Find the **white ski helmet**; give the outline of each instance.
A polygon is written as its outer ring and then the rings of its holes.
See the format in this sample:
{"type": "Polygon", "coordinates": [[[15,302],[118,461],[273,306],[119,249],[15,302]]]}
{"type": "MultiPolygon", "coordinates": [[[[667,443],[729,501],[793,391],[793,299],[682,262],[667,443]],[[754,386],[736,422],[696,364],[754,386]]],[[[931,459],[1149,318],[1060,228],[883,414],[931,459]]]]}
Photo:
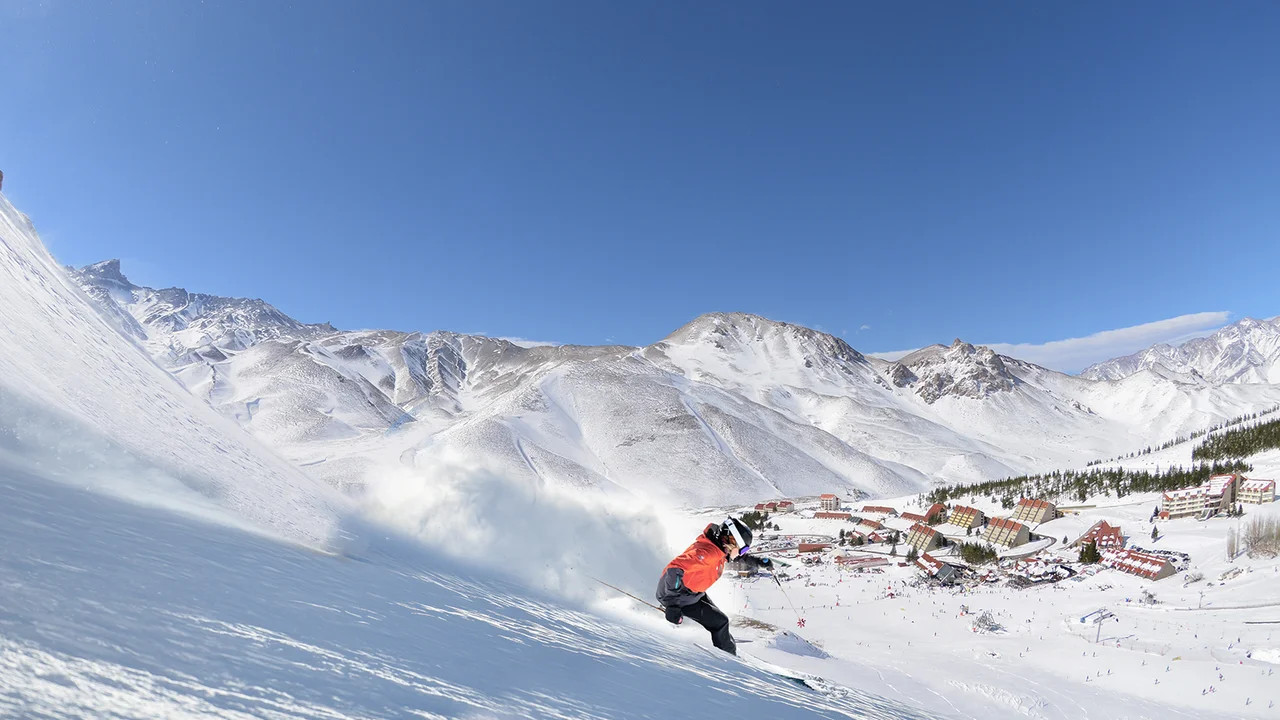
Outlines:
{"type": "Polygon", "coordinates": [[[746,525],[736,518],[729,516],[722,524],[722,531],[729,534],[733,537],[738,548],[738,555],[746,554],[749,550],[752,539],[752,531],[746,525]]]}

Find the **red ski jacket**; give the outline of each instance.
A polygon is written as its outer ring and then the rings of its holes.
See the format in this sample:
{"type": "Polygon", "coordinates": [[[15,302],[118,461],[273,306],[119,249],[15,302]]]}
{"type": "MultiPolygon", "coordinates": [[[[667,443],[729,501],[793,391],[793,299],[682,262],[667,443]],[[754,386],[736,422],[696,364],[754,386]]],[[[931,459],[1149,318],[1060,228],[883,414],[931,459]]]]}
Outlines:
{"type": "Polygon", "coordinates": [[[659,582],[656,597],[663,606],[684,606],[691,605],[701,600],[707,589],[720,578],[727,560],[725,552],[708,538],[708,533],[714,528],[714,524],[709,524],[703,534],[688,548],[669,563],[664,570],[659,582]]]}

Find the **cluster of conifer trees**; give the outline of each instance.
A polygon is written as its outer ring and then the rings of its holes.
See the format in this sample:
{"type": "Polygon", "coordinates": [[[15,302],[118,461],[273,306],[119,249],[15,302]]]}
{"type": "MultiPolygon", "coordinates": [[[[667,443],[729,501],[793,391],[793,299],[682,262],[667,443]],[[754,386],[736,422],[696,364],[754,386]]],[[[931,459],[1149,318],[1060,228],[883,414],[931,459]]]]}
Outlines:
{"type": "Polygon", "coordinates": [[[1254,421],[1263,416],[1278,412],[1280,412],[1280,405],[1263,411],[1237,416],[1208,428],[1192,432],[1187,435],[1182,435],[1156,446],[1149,446],[1129,453],[1104,460],[1100,459],[1090,461],[1085,465],[1089,467],[1149,454],[1167,449],[1175,446],[1210,434],[1219,430],[1250,421],[1254,421]]]}
{"type": "Polygon", "coordinates": [[[1006,509],[1012,508],[1021,497],[1084,502],[1089,496],[1106,494],[1120,497],[1137,492],[1152,492],[1173,490],[1202,484],[1210,475],[1229,473],[1247,473],[1253,467],[1242,460],[1230,460],[1225,462],[1199,463],[1188,468],[1175,466],[1160,472],[1125,468],[1092,469],[1081,471],[1055,471],[1045,475],[1016,477],[970,484],[943,485],[935,488],[926,495],[927,501],[945,503],[953,499],[974,496],[986,496],[999,503],[1006,509]]]}
{"type": "Polygon", "coordinates": [[[758,531],[764,529],[777,529],[776,525],[768,522],[770,516],[765,512],[753,510],[743,513],[739,518],[746,526],[754,531],[758,531]]]}
{"type": "Polygon", "coordinates": [[[985,544],[976,542],[964,542],[959,545],[959,550],[961,558],[966,562],[972,565],[978,565],[993,562],[997,559],[997,554],[994,549],[985,544]]]}
{"type": "Polygon", "coordinates": [[[1196,460],[1220,460],[1230,458],[1244,458],[1271,449],[1280,448],[1280,420],[1272,420],[1211,436],[1192,450],[1192,457],[1196,460]]]}

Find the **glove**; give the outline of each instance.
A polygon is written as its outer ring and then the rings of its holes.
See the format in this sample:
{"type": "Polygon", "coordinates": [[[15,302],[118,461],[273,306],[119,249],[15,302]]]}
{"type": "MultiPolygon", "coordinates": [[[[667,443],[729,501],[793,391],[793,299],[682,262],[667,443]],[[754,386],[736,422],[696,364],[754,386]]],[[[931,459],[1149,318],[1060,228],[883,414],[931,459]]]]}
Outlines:
{"type": "Polygon", "coordinates": [[[681,624],[683,618],[683,614],[681,610],[678,606],[667,606],[664,611],[666,620],[671,623],[676,625],[681,624]]]}

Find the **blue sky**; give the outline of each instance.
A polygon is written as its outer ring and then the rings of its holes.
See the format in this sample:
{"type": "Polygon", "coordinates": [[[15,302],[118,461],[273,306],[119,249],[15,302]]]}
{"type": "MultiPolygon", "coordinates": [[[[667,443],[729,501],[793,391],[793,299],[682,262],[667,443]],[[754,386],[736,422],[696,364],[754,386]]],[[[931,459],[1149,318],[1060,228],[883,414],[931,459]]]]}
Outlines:
{"type": "Polygon", "coordinates": [[[747,311],[832,332],[866,353],[900,350],[955,339],[1022,349],[1022,356],[1064,369],[1243,318],[1280,315],[1280,42],[1280,6],[1272,2],[854,3],[346,2],[0,2],[0,162],[8,198],[31,216],[57,259],[76,266],[116,256],[136,283],[266,299],[298,319],[350,328],[443,329],[562,342],[648,344],[705,311],[747,311]]]}

